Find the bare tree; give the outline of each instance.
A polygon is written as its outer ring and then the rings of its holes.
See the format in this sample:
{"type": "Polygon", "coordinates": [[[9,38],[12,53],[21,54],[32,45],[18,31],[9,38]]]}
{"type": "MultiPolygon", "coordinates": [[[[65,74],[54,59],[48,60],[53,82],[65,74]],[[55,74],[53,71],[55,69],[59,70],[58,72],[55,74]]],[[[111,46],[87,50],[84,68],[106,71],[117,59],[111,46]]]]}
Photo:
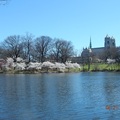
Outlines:
{"type": "MultiPolygon", "coordinates": [[[[6,58],[5,53],[5,51],[2,46],[1,46],[0,47],[0,58],[6,58]]],[[[2,45],[2,43],[0,43],[1,45],[2,45]]]]}
{"type": "Polygon", "coordinates": [[[113,58],[114,59],[115,59],[117,63],[120,63],[120,47],[115,48],[112,52],[113,58]]]}
{"type": "Polygon", "coordinates": [[[72,43],[69,41],[63,41],[63,45],[61,49],[61,53],[60,51],[61,55],[61,57],[60,57],[63,63],[64,63],[68,60],[67,59],[74,55],[74,52],[72,43]]]}
{"type": "Polygon", "coordinates": [[[32,52],[34,47],[33,44],[33,35],[28,33],[23,37],[23,42],[24,40],[23,44],[24,43],[23,47],[24,45],[23,52],[23,57],[25,60],[26,58],[28,62],[30,62],[32,58],[32,52]]]}
{"type": "Polygon", "coordinates": [[[118,52],[118,48],[114,47],[110,48],[108,48],[104,50],[103,55],[104,56],[102,56],[105,61],[109,58],[111,59],[115,59],[119,56],[118,52]]]}
{"type": "Polygon", "coordinates": [[[42,36],[37,38],[36,37],[35,43],[35,47],[37,54],[37,59],[38,57],[39,61],[44,62],[46,58],[47,57],[48,57],[49,52],[52,47],[51,48],[51,43],[52,39],[50,37],[46,36],[42,36]]]}
{"type": "Polygon", "coordinates": [[[57,39],[56,40],[54,44],[53,54],[55,59],[57,62],[61,62],[65,63],[69,57],[73,56],[74,54],[73,46],[71,42],[69,41],[57,39]]]}
{"type": "Polygon", "coordinates": [[[54,47],[53,50],[53,54],[51,55],[53,55],[56,62],[60,62],[60,53],[62,45],[63,45],[62,40],[58,39],[55,39],[54,47]]]}
{"type": "Polygon", "coordinates": [[[3,47],[4,51],[7,51],[5,52],[8,57],[12,57],[14,60],[15,62],[16,60],[16,58],[19,57],[22,51],[23,47],[23,43],[20,35],[12,35],[14,36],[10,36],[5,39],[3,43],[3,47]]]}

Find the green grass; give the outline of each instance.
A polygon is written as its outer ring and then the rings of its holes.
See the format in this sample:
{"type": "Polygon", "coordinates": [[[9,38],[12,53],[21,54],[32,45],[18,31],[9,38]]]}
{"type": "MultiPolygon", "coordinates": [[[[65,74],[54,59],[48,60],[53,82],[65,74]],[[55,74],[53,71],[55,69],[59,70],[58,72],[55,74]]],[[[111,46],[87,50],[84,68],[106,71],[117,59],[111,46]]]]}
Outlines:
{"type": "MultiPolygon", "coordinates": [[[[120,71],[120,64],[114,63],[114,64],[100,63],[93,63],[91,64],[90,65],[90,70],[89,71],[120,71]]],[[[82,66],[82,70],[87,71],[88,71],[88,66],[89,65],[85,65],[84,68],[82,66]]]]}

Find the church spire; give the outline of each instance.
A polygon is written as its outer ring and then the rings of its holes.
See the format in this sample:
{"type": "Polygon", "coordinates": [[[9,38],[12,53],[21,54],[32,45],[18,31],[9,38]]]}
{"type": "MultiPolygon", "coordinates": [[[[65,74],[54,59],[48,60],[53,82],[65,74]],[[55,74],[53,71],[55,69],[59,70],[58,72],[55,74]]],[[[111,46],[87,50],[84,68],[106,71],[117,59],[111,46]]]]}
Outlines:
{"type": "Polygon", "coordinates": [[[91,50],[92,47],[91,38],[90,36],[90,42],[89,47],[91,50]]]}

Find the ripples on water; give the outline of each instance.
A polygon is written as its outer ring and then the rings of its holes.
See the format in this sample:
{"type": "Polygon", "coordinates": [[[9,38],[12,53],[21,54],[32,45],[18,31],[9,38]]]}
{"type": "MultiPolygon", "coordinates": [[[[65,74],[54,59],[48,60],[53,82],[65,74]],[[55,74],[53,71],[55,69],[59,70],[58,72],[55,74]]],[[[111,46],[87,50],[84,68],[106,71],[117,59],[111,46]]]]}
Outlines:
{"type": "Polygon", "coordinates": [[[93,73],[87,72],[85,73],[75,73],[63,74],[65,73],[59,74],[41,74],[25,75],[21,74],[17,75],[7,75],[1,74],[0,77],[0,120],[119,120],[120,118],[120,77],[119,73],[99,72],[93,73]]]}

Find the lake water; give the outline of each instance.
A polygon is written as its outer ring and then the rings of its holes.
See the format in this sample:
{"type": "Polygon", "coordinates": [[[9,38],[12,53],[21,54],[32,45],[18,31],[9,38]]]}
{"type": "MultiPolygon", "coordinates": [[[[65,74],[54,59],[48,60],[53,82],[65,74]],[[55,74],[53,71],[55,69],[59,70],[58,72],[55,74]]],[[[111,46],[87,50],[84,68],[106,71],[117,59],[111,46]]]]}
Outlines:
{"type": "Polygon", "coordinates": [[[0,120],[120,120],[120,73],[108,72],[85,72],[83,73],[75,73],[43,74],[20,74],[16,75],[12,74],[0,74],[0,120]]]}

